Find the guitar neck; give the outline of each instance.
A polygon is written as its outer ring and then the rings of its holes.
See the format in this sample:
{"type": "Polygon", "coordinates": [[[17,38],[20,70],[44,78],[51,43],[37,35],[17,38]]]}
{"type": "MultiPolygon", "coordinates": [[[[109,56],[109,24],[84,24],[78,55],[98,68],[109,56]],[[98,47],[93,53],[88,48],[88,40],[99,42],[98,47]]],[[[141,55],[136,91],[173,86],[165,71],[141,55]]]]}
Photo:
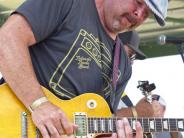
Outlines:
{"type": "MultiPolygon", "coordinates": [[[[136,121],[138,121],[140,122],[143,129],[143,132],[147,133],[154,132],[179,132],[184,131],[184,119],[180,118],[176,119],[172,118],[128,118],[129,123],[134,132],[135,132],[135,125],[136,121]]],[[[78,117],[80,118],[76,119],[78,123],[75,123],[82,127],[79,130],[81,134],[83,131],[90,134],[97,133],[111,133],[116,132],[116,125],[115,125],[117,120],[122,119],[120,118],[100,118],[92,117],[88,118],[82,117],[82,121],[80,117],[78,117]],[[86,126],[88,127],[85,127],[86,126]]]]}

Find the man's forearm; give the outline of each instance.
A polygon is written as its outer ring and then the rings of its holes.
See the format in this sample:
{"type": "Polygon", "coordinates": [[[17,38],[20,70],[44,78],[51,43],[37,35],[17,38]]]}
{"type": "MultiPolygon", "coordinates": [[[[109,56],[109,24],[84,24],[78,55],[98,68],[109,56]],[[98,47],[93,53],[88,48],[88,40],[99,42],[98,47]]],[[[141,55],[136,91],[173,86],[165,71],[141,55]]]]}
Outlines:
{"type": "Polygon", "coordinates": [[[118,110],[117,110],[116,114],[115,112],[116,116],[121,117],[133,117],[133,116],[131,108],[122,108],[118,110]]]}
{"type": "Polygon", "coordinates": [[[33,37],[32,31],[27,23],[24,18],[18,15],[18,18],[10,17],[11,23],[7,22],[0,30],[0,70],[7,83],[8,83],[14,92],[23,103],[27,108],[34,100],[43,96],[45,96],[44,95],[34,73],[28,49],[29,41],[29,37],[33,37]],[[12,22],[16,24],[13,26],[12,22]],[[20,23],[20,25],[16,25],[20,23]],[[27,31],[27,35],[25,35],[26,33],[27,31]]]}

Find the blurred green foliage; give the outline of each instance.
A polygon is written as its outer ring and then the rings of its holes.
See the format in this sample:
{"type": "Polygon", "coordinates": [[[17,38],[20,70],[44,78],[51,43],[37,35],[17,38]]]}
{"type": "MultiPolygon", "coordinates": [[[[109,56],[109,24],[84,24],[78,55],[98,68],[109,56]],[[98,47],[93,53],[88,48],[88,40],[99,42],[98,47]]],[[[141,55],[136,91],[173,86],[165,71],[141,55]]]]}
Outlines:
{"type": "Polygon", "coordinates": [[[11,11],[15,9],[22,3],[23,3],[24,0],[0,0],[0,26],[4,23],[11,12],[11,11]]]}
{"type": "Polygon", "coordinates": [[[1,15],[0,18],[0,26],[5,22],[8,16],[9,15],[1,15]]]}

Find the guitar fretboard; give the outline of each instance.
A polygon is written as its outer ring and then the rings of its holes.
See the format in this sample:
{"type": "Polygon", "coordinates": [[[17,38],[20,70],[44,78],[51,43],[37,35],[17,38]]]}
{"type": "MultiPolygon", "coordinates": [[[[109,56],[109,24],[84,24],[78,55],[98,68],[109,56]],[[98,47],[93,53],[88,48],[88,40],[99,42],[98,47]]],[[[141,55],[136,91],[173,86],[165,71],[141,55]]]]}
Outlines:
{"type": "MultiPolygon", "coordinates": [[[[177,132],[184,131],[184,119],[182,118],[176,118],[178,119],[172,118],[128,118],[129,123],[134,132],[136,127],[135,128],[136,121],[138,121],[140,122],[144,132],[148,133],[151,132],[162,132],[166,131],[171,132],[177,132]]],[[[116,121],[122,118],[102,118],[90,117],[88,118],[84,115],[80,115],[82,116],[75,116],[75,123],[79,125],[79,129],[80,135],[84,133],[85,133],[84,136],[87,133],[91,134],[95,133],[111,133],[116,132],[116,121]]]]}

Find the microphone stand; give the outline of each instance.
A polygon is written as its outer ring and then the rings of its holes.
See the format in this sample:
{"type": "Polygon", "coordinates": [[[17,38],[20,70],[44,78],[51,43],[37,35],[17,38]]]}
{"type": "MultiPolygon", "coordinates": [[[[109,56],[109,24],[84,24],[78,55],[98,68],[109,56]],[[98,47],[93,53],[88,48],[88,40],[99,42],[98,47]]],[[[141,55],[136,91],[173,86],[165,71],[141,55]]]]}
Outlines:
{"type": "Polygon", "coordinates": [[[184,50],[183,43],[178,43],[176,46],[177,49],[182,58],[184,64],[184,50]]]}

